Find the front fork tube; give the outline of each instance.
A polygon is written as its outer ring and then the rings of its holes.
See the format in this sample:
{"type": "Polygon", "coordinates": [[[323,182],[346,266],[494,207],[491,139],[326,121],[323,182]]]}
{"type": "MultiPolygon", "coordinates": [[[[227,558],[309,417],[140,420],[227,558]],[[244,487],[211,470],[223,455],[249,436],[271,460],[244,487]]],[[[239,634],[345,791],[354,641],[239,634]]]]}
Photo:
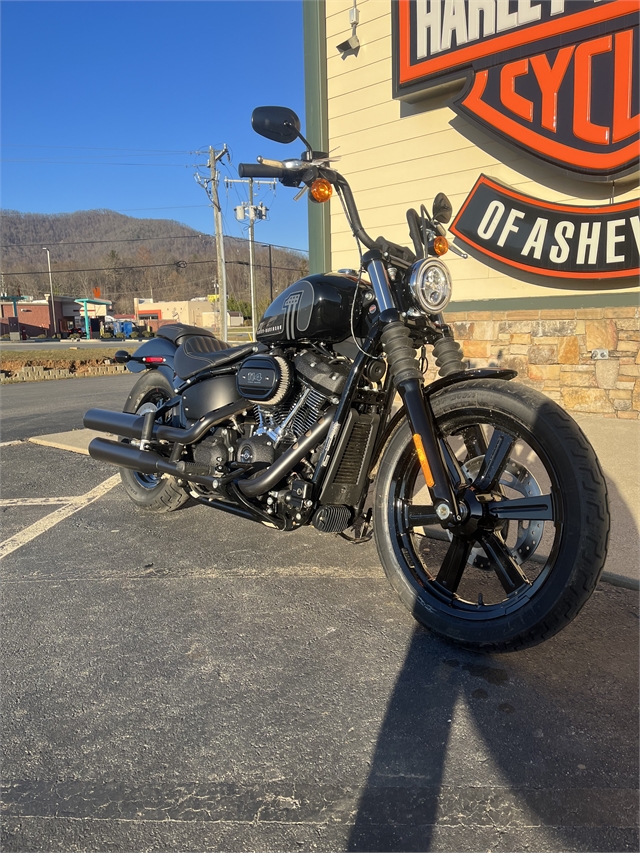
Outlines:
{"type": "Polygon", "coordinates": [[[435,511],[441,523],[445,527],[461,522],[464,509],[458,502],[456,489],[461,483],[461,476],[457,465],[440,442],[434,416],[430,402],[423,393],[423,377],[415,357],[415,349],[408,330],[401,320],[393,299],[382,254],[374,249],[363,256],[363,262],[368,272],[380,311],[379,321],[381,329],[381,337],[394,385],[404,402],[421,466],[433,501],[435,511]]]}
{"type": "Polygon", "coordinates": [[[457,499],[456,492],[452,484],[452,472],[450,472],[443,456],[443,451],[438,436],[437,426],[430,402],[423,392],[422,382],[416,378],[407,378],[396,383],[396,388],[403,401],[424,475],[433,501],[434,508],[443,526],[462,521],[462,511],[457,499]],[[422,459],[421,449],[425,455],[422,459]]]}

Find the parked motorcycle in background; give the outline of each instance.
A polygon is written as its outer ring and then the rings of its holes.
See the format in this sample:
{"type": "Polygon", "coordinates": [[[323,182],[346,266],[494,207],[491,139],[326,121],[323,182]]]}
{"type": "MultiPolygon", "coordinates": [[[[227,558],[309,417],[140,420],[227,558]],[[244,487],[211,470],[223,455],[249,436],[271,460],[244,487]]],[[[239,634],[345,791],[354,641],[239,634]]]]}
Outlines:
{"type": "Polygon", "coordinates": [[[360,253],[355,269],[308,276],[290,286],[269,306],[258,327],[257,341],[232,347],[204,329],[177,324],[164,327],[132,356],[123,351],[116,358],[141,374],[121,413],[94,409],[85,414],[84,426],[120,436],[120,442],[96,437],[89,447],[91,457],[119,466],[126,493],[138,507],[161,512],[175,510],[190,500],[287,532],[308,525],[358,542],[374,535],[379,557],[391,584],[419,623],[442,637],[469,648],[493,651],[516,650],[544,641],[572,621],[594,590],[606,560],[609,520],[605,479],[591,445],[571,417],[546,396],[514,382],[515,370],[465,369],[460,348],[442,314],[451,296],[451,276],[441,258],[450,248],[444,226],[452,215],[448,198],[439,192],[431,211],[406,211],[413,250],[365,233],[347,180],[331,167],[327,153],[314,151],[301,134],[299,118],[286,107],[256,108],[251,119],[257,133],[279,143],[303,142],[306,149],[300,158],[240,165],[239,176],[277,179],[286,186],[306,189],[320,204],[337,192],[360,253]],[[441,374],[432,384],[424,385],[427,345],[441,374]],[[394,413],[396,394],[402,405],[394,413]]]}

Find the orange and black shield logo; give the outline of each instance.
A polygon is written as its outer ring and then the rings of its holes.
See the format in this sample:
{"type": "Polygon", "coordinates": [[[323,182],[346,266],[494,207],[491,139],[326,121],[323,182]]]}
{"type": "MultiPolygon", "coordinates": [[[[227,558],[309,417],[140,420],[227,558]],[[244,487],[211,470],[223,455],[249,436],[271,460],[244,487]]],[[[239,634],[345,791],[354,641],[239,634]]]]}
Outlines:
{"type": "Polygon", "coordinates": [[[640,71],[639,0],[397,0],[394,4],[394,97],[414,101],[429,91],[468,78],[453,108],[491,135],[574,176],[590,180],[611,180],[638,169],[640,130],[639,91],[640,71]]]}

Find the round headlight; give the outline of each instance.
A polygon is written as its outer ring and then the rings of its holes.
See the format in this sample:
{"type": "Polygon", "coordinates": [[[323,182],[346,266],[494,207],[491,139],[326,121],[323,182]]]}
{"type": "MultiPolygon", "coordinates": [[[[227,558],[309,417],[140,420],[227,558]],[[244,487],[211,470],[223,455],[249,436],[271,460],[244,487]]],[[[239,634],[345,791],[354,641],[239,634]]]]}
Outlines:
{"type": "Polygon", "coordinates": [[[434,259],[423,259],[416,262],[412,267],[409,280],[409,288],[418,306],[428,313],[440,313],[450,301],[452,290],[451,275],[446,265],[441,261],[434,259]]]}

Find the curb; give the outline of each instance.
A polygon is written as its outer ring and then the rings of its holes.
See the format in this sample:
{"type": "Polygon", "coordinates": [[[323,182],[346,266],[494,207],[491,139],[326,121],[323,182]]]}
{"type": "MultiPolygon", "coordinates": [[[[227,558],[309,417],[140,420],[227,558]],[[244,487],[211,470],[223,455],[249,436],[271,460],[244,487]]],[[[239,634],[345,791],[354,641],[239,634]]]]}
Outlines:
{"type": "Polygon", "coordinates": [[[601,576],[600,580],[617,587],[629,589],[635,591],[640,591],[640,581],[621,575],[604,571],[601,576]]]}

